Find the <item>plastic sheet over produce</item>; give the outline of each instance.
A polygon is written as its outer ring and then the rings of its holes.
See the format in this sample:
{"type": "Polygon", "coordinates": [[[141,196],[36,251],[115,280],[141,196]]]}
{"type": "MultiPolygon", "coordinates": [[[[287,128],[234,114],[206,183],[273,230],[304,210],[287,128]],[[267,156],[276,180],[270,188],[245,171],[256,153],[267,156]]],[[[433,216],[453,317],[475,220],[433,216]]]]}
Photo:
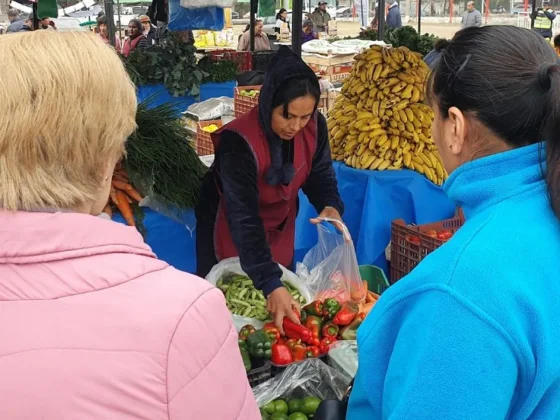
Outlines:
{"type": "Polygon", "coordinates": [[[212,98],[205,101],[190,105],[185,113],[196,116],[199,121],[216,120],[221,118],[222,116],[227,115],[234,116],[234,107],[233,98],[225,97],[219,97],[217,98],[212,98]]]}
{"type": "MultiPolygon", "coordinates": [[[[239,258],[230,258],[222,261],[212,268],[212,269],[205,279],[215,286],[222,277],[230,275],[240,275],[247,276],[245,272],[242,270],[239,258]]],[[[286,281],[296,288],[306,300],[307,302],[311,302],[311,296],[307,288],[297,275],[280,265],[279,265],[283,272],[282,281],[286,281]]],[[[254,318],[249,318],[233,314],[232,315],[234,324],[238,331],[245,325],[250,324],[259,330],[264,324],[264,323],[254,318]]]]}
{"type": "Polygon", "coordinates": [[[357,340],[341,340],[334,343],[329,350],[328,357],[329,365],[338,371],[350,376],[355,377],[358,367],[358,361],[357,340]]]}
{"type": "Polygon", "coordinates": [[[318,359],[309,359],[302,362],[290,365],[279,375],[262,384],[258,385],[253,391],[258,406],[262,407],[269,402],[280,398],[284,399],[299,398],[306,396],[315,396],[322,400],[333,399],[341,400],[348,388],[351,378],[343,373],[337,371],[318,359]]]}

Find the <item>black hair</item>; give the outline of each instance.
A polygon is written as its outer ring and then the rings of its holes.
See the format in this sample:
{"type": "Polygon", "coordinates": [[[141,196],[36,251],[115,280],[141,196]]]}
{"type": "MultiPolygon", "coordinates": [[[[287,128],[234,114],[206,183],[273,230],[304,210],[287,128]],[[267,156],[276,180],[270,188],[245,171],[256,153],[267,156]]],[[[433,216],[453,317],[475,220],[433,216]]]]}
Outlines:
{"type": "Polygon", "coordinates": [[[556,64],[558,58],[554,50],[541,35],[533,31],[513,26],[497,26],[471,27],[458,31],[443,53],[430,80],[430,93],[443,118],[447,118],[449,107],[456,107],[463,112],[472,114],[485,126],[512,148],[517,148],[545,141],[547,165],[545,177],[547,182],[551,205],[556,215],[560,220],[560,66],[556,64]]]}
{"type": "Polygon", "coordinates": [[[97,25],[107,24],[107,19],[105,15],[104,15],[97,17],[97,25]]]}
{"type": "Polygon", "coordinates": [[[560,34],[559,34],[555,36],[553,40],[555,48],[556,47],[560,47],[560,34]]]}
{"type": "Polygon", "coordinates": [[[295,77],[286,80],[279,86],[274,95],[272,101],[272,109],[276,108],[279,106],[283,106],[283,115],[286,119],[288,116],[288,105],[294,100],[298,98],[310,95],[315,99],[315,110],[317,107],[321,93],[318,83],[312,83],[312,80],[306,77],[295,77]]]}
{"type": "Polygon", "coordinates": [[[447,48],[449,41],[446,39],[437,39],[435,43],[434,44],[434,50],[439,52],[447,48]]]}
{"type": "Polygon", "coordinates": [[[282,7],[276,15],[276,20],[281,19],[281,17],[282,13],[287,12],[287,10],[283,8],[282,7]]]}

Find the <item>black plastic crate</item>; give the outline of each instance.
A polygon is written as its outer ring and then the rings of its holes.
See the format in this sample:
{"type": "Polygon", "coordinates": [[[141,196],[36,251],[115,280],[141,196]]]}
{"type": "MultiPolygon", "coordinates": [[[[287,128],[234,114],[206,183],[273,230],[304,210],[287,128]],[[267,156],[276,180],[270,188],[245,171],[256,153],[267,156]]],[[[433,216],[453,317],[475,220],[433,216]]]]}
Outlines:
{"type": "Polygon", "coordinates": [[[248,378],[251,389],[262,383],[267,381],[272,377],[271,370],[271,362],[266,359],[261,365],[253,369],[247,373],[248,378]]]}
{"type": "Polygon", "coordinates": [[[270,61],[273,57],[277,51],[257,51],[253,53],[253,71],[261,71],[266,72],[268,65],[270,61]]]}

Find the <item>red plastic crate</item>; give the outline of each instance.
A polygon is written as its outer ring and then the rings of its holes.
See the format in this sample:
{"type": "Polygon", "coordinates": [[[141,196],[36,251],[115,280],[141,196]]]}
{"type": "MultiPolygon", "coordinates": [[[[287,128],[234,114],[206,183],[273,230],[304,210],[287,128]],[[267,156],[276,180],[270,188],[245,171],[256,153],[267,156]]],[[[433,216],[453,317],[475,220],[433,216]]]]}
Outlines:
{"type": "Polygon", "coordinates": [[[211,120],[207,121],[202,121],[198,123],[196,141],[195,143],[196,147],[196,151],[199,156],[203,156],[210,155],[214,154],[214,147],[211,138],[211,133],[205,131],[201,128],[214,124],[218,126],[218,127],[222,127],[223,124],[221,120],[211,120]]]}
{"type": "Polygon", "coordinates": [[[449,230],[454,234],[464,223],[464,216],[462,210],[458,209],[455,217],[446,220],[417,226],[409,226],[401,219],[393,221],[391,227],[391,259],[390,280],[392,284],[399,280],[411,272],[418,263],[430,253],[445,243],[445,241],[429,236],[425,233],[432,230],[439,231],[444,229],[449,230]],[[412,243],[409,238],[412,236],[419,239],[419,244],[412,243]]]}
{"type": "Polygon", "coordinates": [[[244,86],[242,87],[236,87],[234,91],[234,105],[235,117],[237,118],[243,115],[248,112],[258,104],[259,99],[259,95],[252,97],[244,96],[240,94],[240,91],[244,91],[257,90],[260,92],[261,86],[244,86]]]}
{"type": "Polygon", "coordinates": [[[252,62],[253,60],[251,52],[245,51],[219,50],[210,51],[208,55],[211,61],[215,62],[227,60],[228,61],[232,61],[236,64],[239,73],[247,72],[252,70],[252,62]]]}

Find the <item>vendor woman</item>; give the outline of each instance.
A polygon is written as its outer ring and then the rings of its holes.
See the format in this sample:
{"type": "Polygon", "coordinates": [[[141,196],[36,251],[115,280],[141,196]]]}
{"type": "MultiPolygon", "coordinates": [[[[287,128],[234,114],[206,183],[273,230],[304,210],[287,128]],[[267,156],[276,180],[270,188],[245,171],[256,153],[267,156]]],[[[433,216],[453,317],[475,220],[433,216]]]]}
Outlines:
{"type": "MultiPolygon", "coordinates": [[[[287,47],[281,47],[269,65],[260,94],[259,105],[212,135],[216,154],[214,164],[203,180],[199,204],[196,210],[197,224],[197,270],[199,276],[205,277],[214,265],[223,259],[239,256],[242,268],[267,298],[267,308],[280,329],[285,315],[296,321],[292,308],[298,306],[281,282],[282,272],[277,263],[287,267],[293,267],[295,223],[298,210],[298,193],[301,188],[319,214],[319,218],[327,217],[340,220],[343,209],[331,158],[326,120],[317,110],[320,94],[319,83],[313,71],[287,47]]],[[[311,223],[318,223],[319,219],[312,219],[311,223]]]]}

